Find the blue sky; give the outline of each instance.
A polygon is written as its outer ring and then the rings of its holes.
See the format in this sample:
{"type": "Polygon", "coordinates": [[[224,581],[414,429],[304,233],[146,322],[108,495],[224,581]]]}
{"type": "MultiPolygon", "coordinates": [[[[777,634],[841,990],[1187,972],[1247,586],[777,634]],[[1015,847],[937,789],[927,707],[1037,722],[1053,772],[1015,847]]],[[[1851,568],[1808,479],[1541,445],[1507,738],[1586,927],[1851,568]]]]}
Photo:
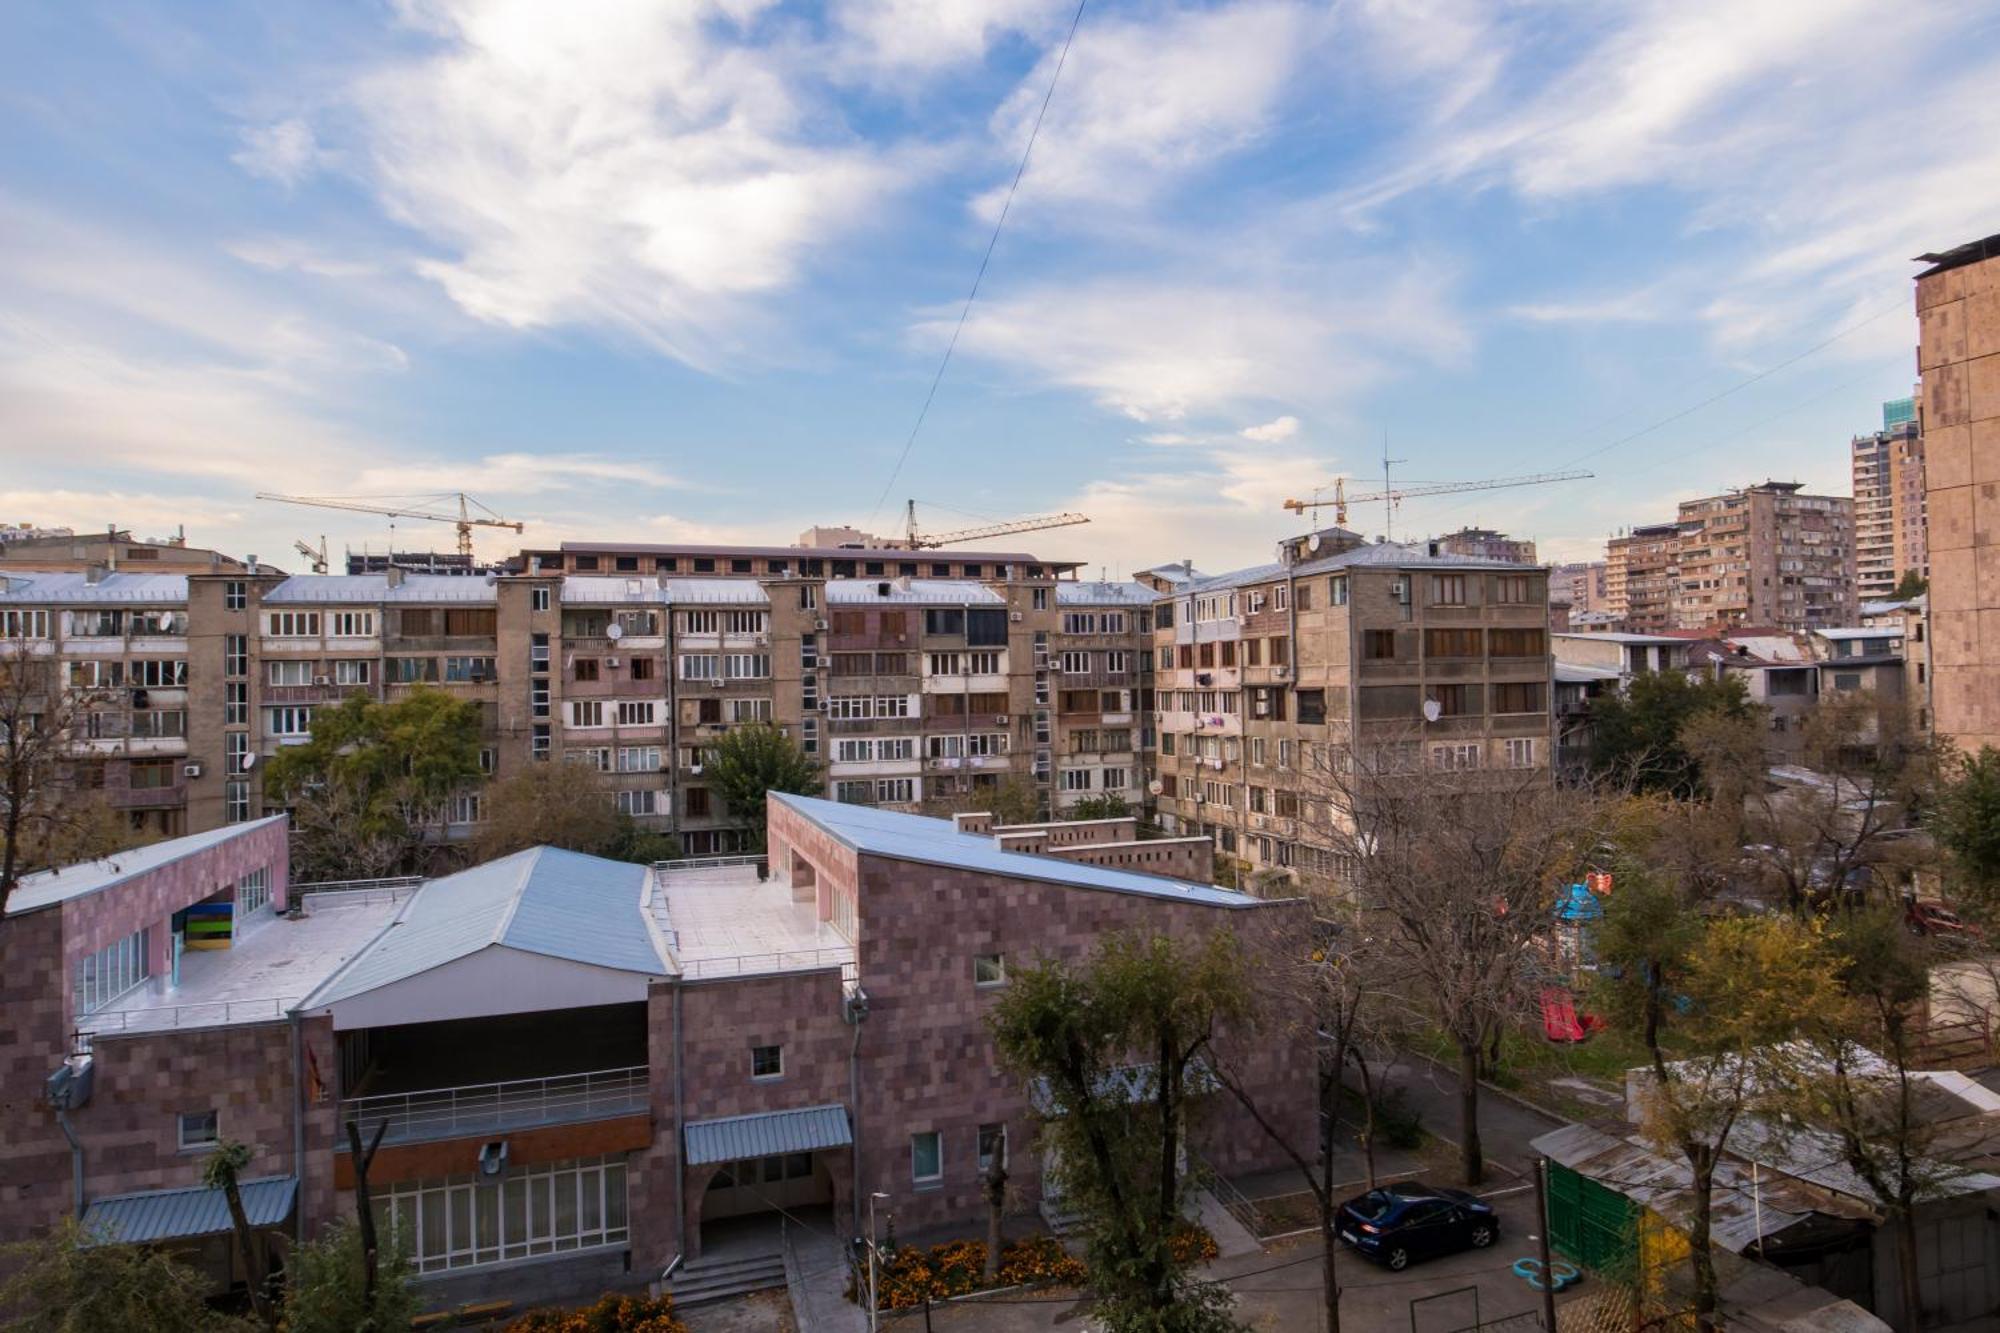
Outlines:
{"type": "MultiPolygon", "coordinates": [[[[906,496],[931,528],[1071,508],[1096,520],[1032,544],[1118,572],[1188,555],[1213,568],[1257,562],[1292,524],[1279,502],[1344,472],[1374,477],[1385,432],[1403,479],[1465,479],[1588,465],[1598,480],[1406,504],[1398,533],[1478,522],[1541,538],[1548,556],[1587,557],[1613,529],[1669,515],[1674,500],[1776,475],[1844,494],[1847,440],[1912,383],[1911,256],[2000,230],[2000,13],[1988,3],[1465,3],[1091,2],[958,353],[900,477],[889,482],[1020,155],[1074,7],[1070,0],[680,1],[403,0],[345,5],[202,2],[7,6],[0,38],[0,518],[161,531],[281,559],[295,536],[382,547],[385,521],[254,502],[253,491],[406,495],[462,488],[530,525],[527,537],[786,541],[811,523],[893,524],[906,496]],[[1832,345],[1629,443],[1605,448],[1846,330],[1832,345]]],[[[404,525],[398,543],[449,545],[449,529],[404,525]]]]}

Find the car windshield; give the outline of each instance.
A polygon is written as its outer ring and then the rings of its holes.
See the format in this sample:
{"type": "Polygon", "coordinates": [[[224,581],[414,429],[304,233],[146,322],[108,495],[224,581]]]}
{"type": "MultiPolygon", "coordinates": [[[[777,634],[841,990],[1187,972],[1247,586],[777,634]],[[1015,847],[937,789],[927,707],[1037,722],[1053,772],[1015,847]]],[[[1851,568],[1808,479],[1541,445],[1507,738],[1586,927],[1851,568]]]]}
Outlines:
{"type": "Polygon", "coordinates": [[[1386,1191],[1377,1190],[1364,1194],[1350,1204],[1351,1209],[1362,1218],[1372,1221],[1380,1219],[1389,1212],[1396,1202],[1395,1198],[1386,1191]]]}

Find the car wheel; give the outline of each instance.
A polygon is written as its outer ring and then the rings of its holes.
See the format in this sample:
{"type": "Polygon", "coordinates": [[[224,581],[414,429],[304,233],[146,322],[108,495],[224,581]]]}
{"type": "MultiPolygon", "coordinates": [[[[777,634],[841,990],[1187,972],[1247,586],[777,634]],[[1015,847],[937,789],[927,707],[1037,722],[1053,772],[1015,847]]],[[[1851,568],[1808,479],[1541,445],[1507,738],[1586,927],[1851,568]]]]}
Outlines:
{"type": "Polygon", "coordinates": [[[1490,1246],[1495,1238],[1495,1231],[1489,1224],[1482,1223],[1474,1226],[1470,1232],[1469,1239],[1472,1247],[1482,1249],[1490,1246]]]}
{"type": "Polygon", "coordinates": [[[1392,1271],[1401,1271],[1408,1267],[1410,1255],[1405,1248],[1398,1246],[1389,1250],[1384,1257],[1385,1266],[1392,1271]]]}

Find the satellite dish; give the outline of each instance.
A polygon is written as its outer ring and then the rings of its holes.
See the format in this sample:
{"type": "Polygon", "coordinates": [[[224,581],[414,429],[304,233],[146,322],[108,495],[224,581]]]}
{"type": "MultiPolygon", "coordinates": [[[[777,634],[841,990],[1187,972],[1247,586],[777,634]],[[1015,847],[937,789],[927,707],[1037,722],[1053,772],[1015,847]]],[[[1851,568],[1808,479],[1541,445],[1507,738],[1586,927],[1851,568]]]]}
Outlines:
{"type": "Polygon", "coordinates": [[[1321,548],[1322,540],[1320,533],[1314,532],[1308,536],[1306,545],[1308,550],[1315,553],[1321,548]]]}
{"type": "Polygon", "coordinates": [[[1435,699],[1426,699],[1423,704],[1423,714],[1426,722],[1435,722],[1441,717],[1441,703],[1435,699]]]}
{"type": "Polygon", "coordinates": [[[1148,785],[1148,791],[1154,796],[1161,796],[1164,792],[1164,783],[1158,779],[1151,781],[1148,785]]]}
{"type": "Polygon", "coordinates": [[[613,642],[616,642],[622,638],[624,632],[621,625],[612,622],[607,628],[606,633],[606,637],[613,642]]]}
{"type": "Polygon", "coordinates": [[[255,766],[258,756],[255,752],[245,754],[242,764],[242,771],[248,772],[255,766]]]}

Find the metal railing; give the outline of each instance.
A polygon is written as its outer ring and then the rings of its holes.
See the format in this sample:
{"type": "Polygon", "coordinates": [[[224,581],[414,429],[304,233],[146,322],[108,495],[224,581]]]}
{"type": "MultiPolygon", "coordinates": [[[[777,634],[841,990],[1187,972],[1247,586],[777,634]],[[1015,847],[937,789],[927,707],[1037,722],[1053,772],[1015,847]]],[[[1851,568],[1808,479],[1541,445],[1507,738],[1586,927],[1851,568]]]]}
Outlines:
{"type": "Polygon", "coordinates": [[[311,882],[297,882],[290,885],[289,893],[296,895],[327,894],[411,887],[423,884],[426,878],[419,875],[385,878],[311,882]]]}
{"type": "Polygon", "coordinates": [[[682,978],[694,980],[755,975],[838,966],[843,969],[843,978],[850,978],[856,965],[853,947],[833,946],[821,948],[693,960],[682,962],[682,978]]]}
{"type": "Polygon", "coordinates": [[[733,854],[660,861],[652,862],[652,869],[661,872],[741,866],[758,866],[766,859],[763,854],[733,854]]]}
{"type": "Polygon", "coordinates": [[[171,1006],[159,1006],[90,1013],[79,1018],[77,1024],[80,1030],[99,1036],[125,1032],[165,1030],[282,1020],[303,997],[274,997],[270,998],[203,1002],[171,1006]]]}
{"type": "Polygon", "coordinates": [[[346,1099],[340,1119],[359,1121],[365,1137],[372,1136],[378,1124],[386,1124],[384,1142],[450,1137],[506,1128],[586,1120],[645,1110],[649,1099],[649,1067],[642,1065],[608,1070],[346,1099]]]}

